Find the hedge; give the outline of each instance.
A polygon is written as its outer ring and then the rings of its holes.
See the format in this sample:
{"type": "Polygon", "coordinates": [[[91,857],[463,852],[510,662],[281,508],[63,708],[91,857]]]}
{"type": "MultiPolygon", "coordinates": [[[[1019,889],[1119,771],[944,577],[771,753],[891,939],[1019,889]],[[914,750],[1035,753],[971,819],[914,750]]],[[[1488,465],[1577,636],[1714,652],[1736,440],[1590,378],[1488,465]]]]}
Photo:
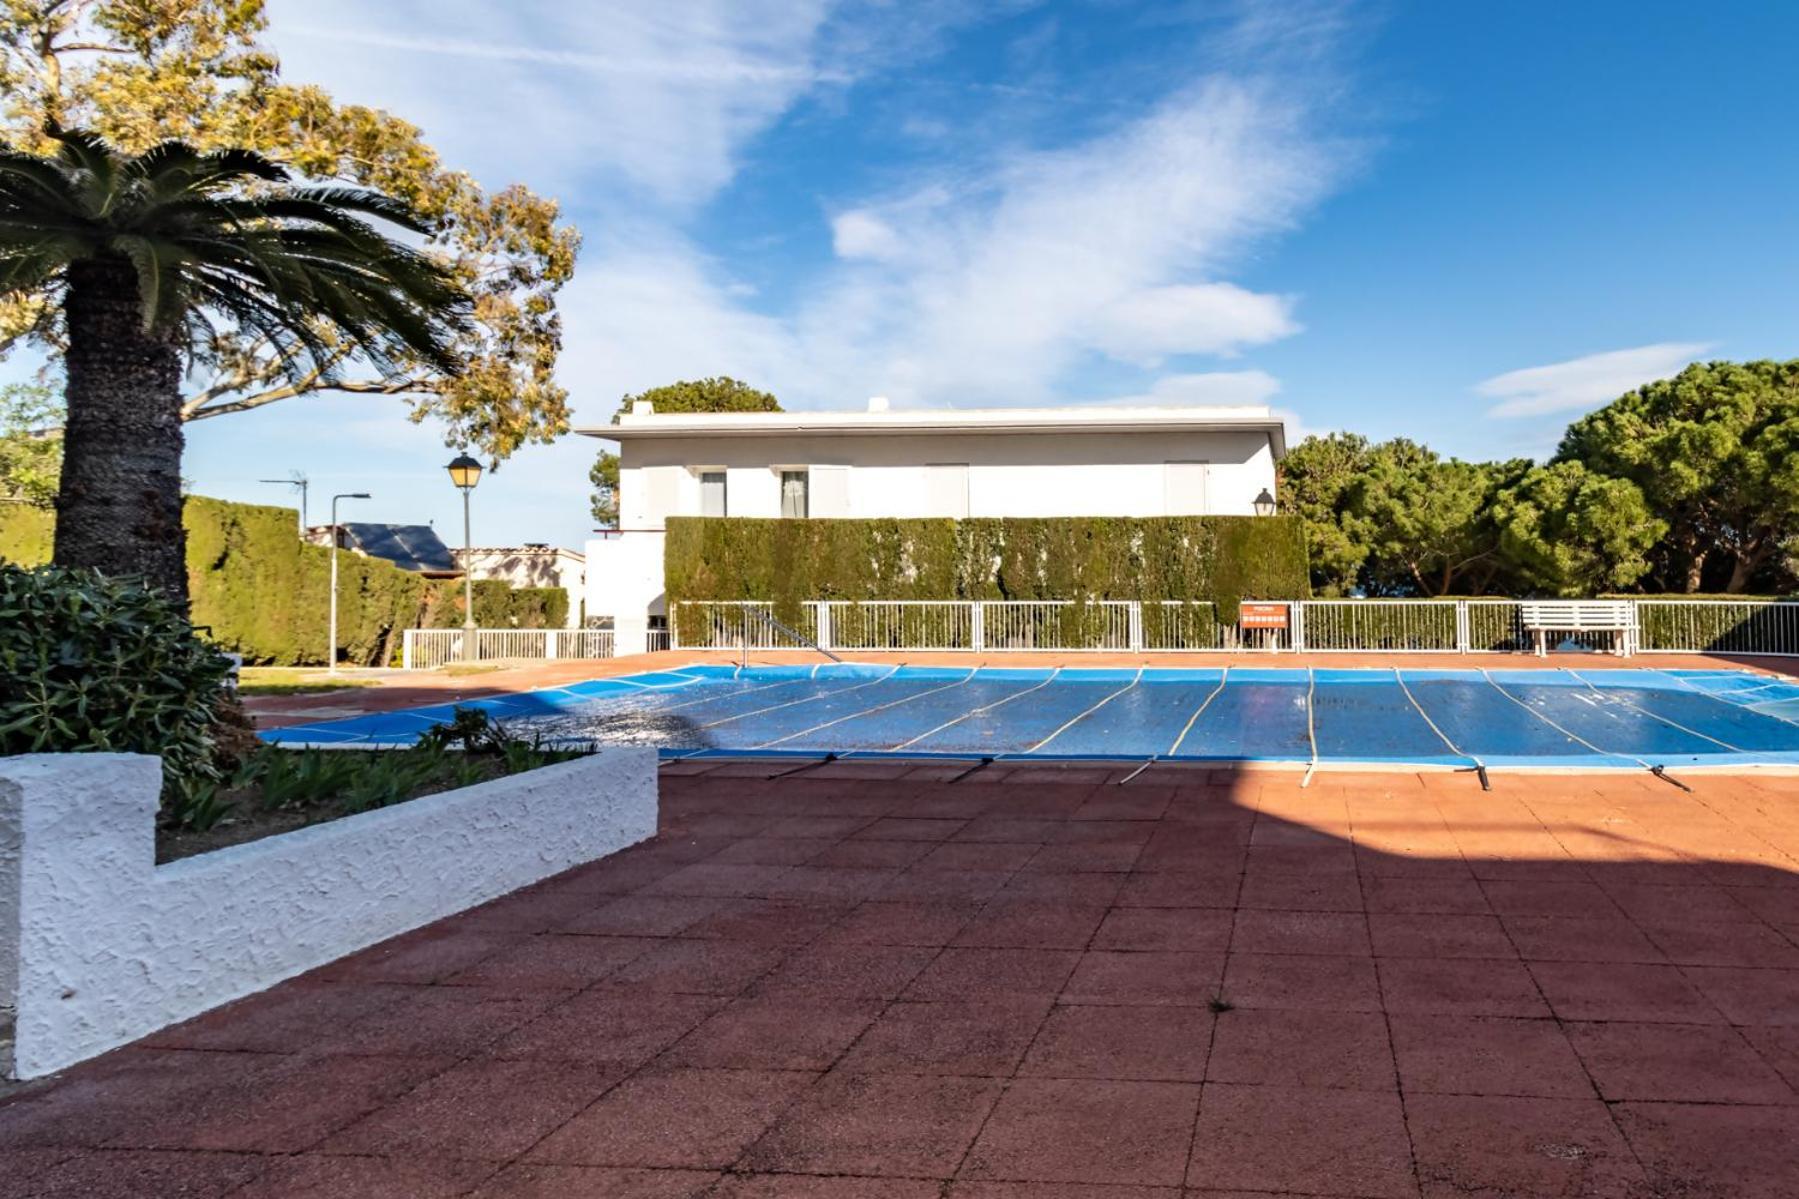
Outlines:
{"type": "MultiPolygon", "coordinates": [[[[320,664],[325,661],[329,602],[330,552],[298,540],[295,510],[189,496],[184,511],[192,620],[224,648],[241,653],[250,663],[286,665],[320,664]]],[[[345,553],[339,556],[338,643],[342,659],[359,664],[384,664],[397,660],[401,633],[406,627],[454,627],[464,623],[461,579],[427,579],[380,559],[345,553]]],[[[499,579],[475,582],[477,616],[483,627],[562,627],[569,607],[563,589],[515,589],[499,579]]],[[[49,560],[53,519],[45,510],[9,505],[0,509],[0,557],[27,566],[49,560]]]]}
{"type": "Polygon", "coordinates": [[[1246,598],[1306,598],[1310,594],[1303,525],[1298,517],[1209,517],[1139,518],[1025,518],[812,520],[675,517],[666,520],[665,583],[668,601],[769,600],[782,620],[798,621],[807,600],[930,599],[1097,600],[1200,600],[1214,603],[1219,620],[1234,624],[1239,601],[1246,598]]]}

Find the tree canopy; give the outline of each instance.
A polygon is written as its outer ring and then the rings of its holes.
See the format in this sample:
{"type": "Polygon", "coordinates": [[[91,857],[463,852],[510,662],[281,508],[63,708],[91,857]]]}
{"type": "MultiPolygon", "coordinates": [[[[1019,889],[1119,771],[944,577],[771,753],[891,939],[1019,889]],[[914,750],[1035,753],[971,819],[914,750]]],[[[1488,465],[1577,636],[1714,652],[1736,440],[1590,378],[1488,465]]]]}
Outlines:
{"type": "Polygon", "coordinates": [[[1311,437],[1296,445],[1281,465],[1281,501],[1306,521],[1314,589],[1319,595],[1593,594],[1637,588],[1674,592],[1784,590],[1793,586],[1799,549],[1799,362],[1694,363],[1674,377],[1645,385],[1571,424],[1551,461],[1460,462],[1403,439],[1375,444],[1353,433],[1311,437]]]}
{"type": "MultiPolygon", "coordinates": [[[[680,381],[624,396],[612,418],[613,424],[638,401],[649,402],[658,413],[781,412],[776,396],[726,376],[680,381]]],[[[590,471],[591,494],[590,507],[594,520],[604,527],[616,526],[618,514],[619,456],[612,450],[600,450],[590,471]]]]}
{"type": "Polygon", "coordinates": [[[63,445],[60,426],[63,418],[63,400],[52,388],[39,384],[17,383],[0,387],[0,503],[21,503],[40,508],[49,508],[55,499],[60,476],[63,445]]]}
{"type": "MultiPolygon", "coordinates": [[[[474,299],[474,319],[451,347],[462,366],[450,373],[426,356],[404,356],[386,370],[322,329],[330,351],[315,370],[293,377],[268,339],[226,321],[196,346],[182,419],[207,419],[323,392],[403,396],[415,421],[438,421],[447,444],[470,445],[497,461],[527,442],[551,440],[568,428],[567,395],[552,376],[562,337],[556,294],[572,276],[580,239],[553,202],[517,185],[491,192],[441,162],[418,127],[378,109],[336,103],[322,88],[282,80],[276,54],[259,40],[267,25],[262,0],[9,0],[0,6],[0,135],[23,149],[48,152],[56,128],[85,127],[129,154],[174,138],[203,151],[230,148],[260,151],[310,179],[348,183],[391,195],[430,224],[422,250],[444,262],[457,285],[474,299]]],[[[56,308],[41,294],[22,294],[0,303],[0,347],[30,340],[56,354],[66,337],[56,308]]]]}

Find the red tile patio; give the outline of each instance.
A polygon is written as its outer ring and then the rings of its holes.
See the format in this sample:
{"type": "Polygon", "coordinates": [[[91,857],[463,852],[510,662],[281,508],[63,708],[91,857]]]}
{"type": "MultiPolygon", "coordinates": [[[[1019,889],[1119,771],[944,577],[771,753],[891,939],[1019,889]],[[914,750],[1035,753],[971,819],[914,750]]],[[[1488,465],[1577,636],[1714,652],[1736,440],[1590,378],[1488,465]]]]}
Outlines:
{"type": "Polygon", "coordinates": [[[1637,775],[1497,777],[1492,793],[1455,774],[1323,774],[1302,790],[1294,773],[1152,770],[1121,787],[1103,771],[987,768],[953,783],[940,767],[830,766],[771,781],[769,764],[718,763],[664,769],[662,831],[654,841],[388,943],[9,1095],[0,1105],[0,1196],[652,1199],[1267,1199],[1271,1196],[1687,1199],[1799,1195],[1799,777],[1692,775],[1692,793],[1637,775]]]}

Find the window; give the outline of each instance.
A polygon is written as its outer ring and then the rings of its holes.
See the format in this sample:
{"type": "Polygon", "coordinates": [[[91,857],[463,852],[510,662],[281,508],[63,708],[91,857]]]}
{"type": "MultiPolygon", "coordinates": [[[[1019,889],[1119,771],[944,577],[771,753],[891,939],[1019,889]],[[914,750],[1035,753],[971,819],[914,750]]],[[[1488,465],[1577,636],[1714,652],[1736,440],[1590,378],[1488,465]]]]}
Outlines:
{"type": "Polygon", "coordinates": [[[779,472],[780,478],[780,513],[783,518],[806,518],[809,514],[809,482],[808,471],[804,469],[784,469],[779,472]]]}
{"type": "Polygon", "coordinates": [[[701,496],[701,515],[709,517],[723,517],[727,515],[727,476],[725,470],[708,470],[700,472],[701,496]]]}

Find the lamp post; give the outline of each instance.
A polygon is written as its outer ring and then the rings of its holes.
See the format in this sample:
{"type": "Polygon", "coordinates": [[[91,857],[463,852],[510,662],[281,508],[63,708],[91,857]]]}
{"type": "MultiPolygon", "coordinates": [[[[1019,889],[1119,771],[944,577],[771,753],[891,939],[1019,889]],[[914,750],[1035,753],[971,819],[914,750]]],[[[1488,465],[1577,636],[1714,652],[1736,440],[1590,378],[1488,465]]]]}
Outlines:
{"type": "Polygon", "coordinates": [[[482,473],[481,463],[465,453],[461,453],[445,467],[454,486],[462,491],[464,502],[465,557],[462,564],[465,578],[465,611],[463,656],[467,658],[474,656],[474,644],[477,628],[473,606],[472,577],[472,546],[470,516],[470,496],[482,473]]]}
{"type": "Polygon", "coordinates": [[[328,674],[333,675],[337,674],[337,618],[339,531],[337,516],[337,504],[340,499],[371,499],[369,493],[339,493],[332,497],[330,533],[330,589],[328,647],[328,674]]]}
{"type": "Polygon", "coordinates": [[[1265,517],[1274,515],[1277,507],[1275,498],[1267,488],[1263,488],[1252,502],[1253,508],[1256,515],[1265,517]]]}

